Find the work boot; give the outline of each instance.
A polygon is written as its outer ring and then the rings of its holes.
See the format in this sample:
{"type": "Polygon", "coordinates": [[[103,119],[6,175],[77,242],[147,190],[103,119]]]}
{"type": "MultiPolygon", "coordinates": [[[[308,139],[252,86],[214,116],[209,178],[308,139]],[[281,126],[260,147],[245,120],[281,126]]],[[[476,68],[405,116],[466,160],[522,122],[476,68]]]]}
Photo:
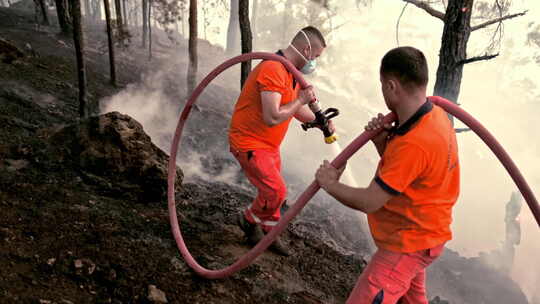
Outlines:
{"type": "Polygon", "coordinates": [[[252,230],[251,234],[247,235],[248,243],[253,246],[254,246],[260,242],[265,235],[262,229],[259,225],[255,225],[254,229],[252,230]]]}
{"type": "Polygon", "coordinates": [[[277,237],[275,241],[271,244],[269,248],[276,253],[286,257],[287,257],[293,254],[291,250],[280,237],[277,237]]]}
{"type": "Polygon", "coordinates": [[[264,234],[260,226],[248,222],[243,213],[238,214],[237,222],[238,226],[242,229],[250,245],[256,245],[264,236],[264,234]]]}

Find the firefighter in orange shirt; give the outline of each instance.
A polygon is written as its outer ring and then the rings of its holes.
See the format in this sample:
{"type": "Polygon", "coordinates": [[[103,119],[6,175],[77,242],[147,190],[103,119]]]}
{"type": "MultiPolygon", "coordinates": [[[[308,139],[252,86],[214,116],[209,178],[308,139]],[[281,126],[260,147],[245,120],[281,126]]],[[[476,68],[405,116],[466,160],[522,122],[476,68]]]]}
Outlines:
{"type": "MultiPolygon", "coordinates": [[[[269,231],[276,225],[280,218],[280,208],[286,199],[287,191],[281,172],[281,164],[279,148],[293,117],[302,122],[312,121],[315,117],[306,105],[315,99],[312,88],[300,89],[292,74],[279,61],[265,60],[255,67],[246,81],[234,109],[229,130],[229,140],[231,152],[239,162],[247,178],[258,190],[257,196],[249,207],[239,216],[238,223],[251,244],[255,244],[269,231]]],[[[313,72],[316,65],[315,61],[324,51],[326,43],[320,31],[314,27],[308,26],[297,33],[288,47],[277,52],[277,54],[286,58],[298,69],[305,74],[313,72]]],[[[279,238],[269,247],[284,256],[290,255],[290,249],[279,238]]]]}
{"type": "Polygon", "coordinates": [[[381,113],[366,126],[367,130],[383,129],[380,134],[372,139],[381,157],[374,179],[367,188],[355,188],[342,184],[338,180],[344,168],[336,169],[326,161],[321,165],[316,174],[317,181],[324,190],[345,205],[368,214],[370,230],[378,249],[358,280],[347,302],[351,304],[393,304],[401,299],[401,303],[427,304],[425,285],[425,269],[442,253],[445,243],[453,237],[450,228],[452,208],[459,195],[459,163],[455,131],[444,110],[430,102],[442,97],[427,97],[428,70],[426,60],[422,52],[412,47],[401,47],[389,51],[382,59],[380,70],[380,80],[386,106],[398,116],[398,123],[394,126],[383,126],[381,113]]]}

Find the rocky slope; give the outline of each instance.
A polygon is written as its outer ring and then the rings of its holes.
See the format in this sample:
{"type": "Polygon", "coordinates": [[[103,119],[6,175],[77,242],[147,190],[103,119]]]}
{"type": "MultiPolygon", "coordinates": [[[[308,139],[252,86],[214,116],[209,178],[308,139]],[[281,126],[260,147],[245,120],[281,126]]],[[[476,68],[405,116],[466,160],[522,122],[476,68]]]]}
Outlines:
{"type": "MultiPolygon", "coordinates": [[[[25,12],[0,7],[0,39],[11,47],[0,48],[0,57],[12,59],[0,61],[0,242],[0,303],[185,303],[343,303],[370,253],[367,238],[353,229],[357,217],[350,210],[331,208],[329,198],[321,195],[308,206],[283,235],[296,253],[287,259],[267,251],[246,269],[226,279],[210,281],[198,277],[188,268],[179,254],[171,234],[164,195],[167,155],[153,143],[141,124],[129,116],[114,112],[78,121],[73,49],[69,40],[57,36],[55,28],[41,28],[38,32],[31,23],[33,18],[25,12]]],[[[236,173],[220,181],[212,180],[234,161],[225,154],[204,156],[204,178],[191,175],[182,183],[183,172],[192,172],[189,163],[182,159],[176,194],[181,227],[190,250],[200,263],[209,268],[221,268],[231,263],[249,249],[232,218],[250,201],[253,192],[236,173]]],[[[439,295],[456,303],[527,303],[521,291],[509,278],[493,271],[474,259],[466,259],[448,251],[430,270],[429,290],[432,296],[439,295]]],[[[206,94],[207,103],[195,115],[206,118],[191,126],[183,146],[190,151],[202,153],[218,146],[225,150],[224,131],[228,116],[217,100],[235,93],[213,85],[206,94]]],[[[98,101],[123,89],[108,86],[106,57],[101,50],[105,40],[101,25],[88,32],[90,100],[96,114],[98,101]]],[[[123,83],[142,86],[141,72],[160,69],[159,61],[146,65],[144,52],[134,48],[119,57],[119,75],[123,83]]],[[[206,50],[200,60],[208,65],[215,65],[215,53],[220,49],[201,43],[206,50]]],[[[183,89],[168,85],[165,90],[175,100],[183,98],[183,89]]],[[[300,192],[304,185],[290,173],[291,191],[300,192]]],[[[181,64],[167,79],[174,81],[184,76],[181,64]]],[[[161,49],[162,54],[185,51],[181,42],[177,49],[161,49]]],[[[445,303],[435,298],[432,303],[445,303]]]]}

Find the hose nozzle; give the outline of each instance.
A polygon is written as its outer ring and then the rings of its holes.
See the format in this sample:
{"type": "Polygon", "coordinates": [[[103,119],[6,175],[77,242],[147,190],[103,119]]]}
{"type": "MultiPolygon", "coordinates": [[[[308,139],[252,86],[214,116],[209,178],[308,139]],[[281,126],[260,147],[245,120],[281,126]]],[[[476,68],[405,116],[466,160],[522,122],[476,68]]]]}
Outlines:
{"type": "Polygon", "coordinates": [[[325,142],[326,144],[330,144],[336,141],[337,141],[337,135],[333,134],[333,135],[326,137],[325,138],[325,142]]]}
{"type": "Polygon", "coordinates": [[[311,110],[315,115],[315,120],[301,124],[302,128],[306,131],[310,128],[316,127],[322,130],[324,135],[326,144],[331,144],[337,140],[337,136],[331,132],[328,125],[330,120],[331,119],[339,115],[339,110],[335,108],[328,108],[323,112],[321,109],[318,101],[315,101],[311,103],[310,102],[309,106],[311,110]]]}

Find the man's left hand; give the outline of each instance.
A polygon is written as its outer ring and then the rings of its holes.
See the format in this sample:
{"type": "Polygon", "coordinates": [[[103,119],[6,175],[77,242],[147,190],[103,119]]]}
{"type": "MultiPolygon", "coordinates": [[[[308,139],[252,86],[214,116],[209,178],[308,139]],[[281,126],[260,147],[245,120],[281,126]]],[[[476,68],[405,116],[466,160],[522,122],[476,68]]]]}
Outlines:
{"type": "Polygon", "coordinates": [[[335,127],[331,119],[330,121],[329,119],[328,124],[328,130],[333,134],[335,131],[335,127]]]}
{"type": "Polygon", "coordinates": [[[329,186],[337,182],[345,169],[345,164],[342,168],[338,169],[332,166],[328,160],[324,160],[323,164],[320,166],[315,175],[315,177],[320,187],[326,190],[329,186]]]}

